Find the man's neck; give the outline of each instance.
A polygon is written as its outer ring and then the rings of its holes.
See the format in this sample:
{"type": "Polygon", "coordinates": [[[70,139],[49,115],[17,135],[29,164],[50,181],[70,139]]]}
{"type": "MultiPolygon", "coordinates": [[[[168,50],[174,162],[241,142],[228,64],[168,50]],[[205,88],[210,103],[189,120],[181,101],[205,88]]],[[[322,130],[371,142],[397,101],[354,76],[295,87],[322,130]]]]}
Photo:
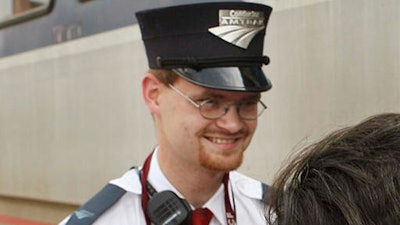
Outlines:
{"type": "Polygon", "coordinates": [[[162,151],[158,151],[158,163],[163,174],[174,187],[175,189],[179,191],[188,202],[196,208],[204,205],[217,191],[222,184],[224,172],[220,172],[211,170],[195,165],[188,163],[177,163],[169,154],[165,154],[162,151]]]}

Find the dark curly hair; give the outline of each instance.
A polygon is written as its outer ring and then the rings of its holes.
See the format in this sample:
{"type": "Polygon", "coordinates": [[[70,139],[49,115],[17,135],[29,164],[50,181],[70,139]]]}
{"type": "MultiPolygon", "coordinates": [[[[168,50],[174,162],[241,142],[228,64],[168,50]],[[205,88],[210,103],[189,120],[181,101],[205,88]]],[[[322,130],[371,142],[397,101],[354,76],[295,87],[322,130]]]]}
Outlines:
{"type": "Polygon", "coordinates": [[[392,113],[386,113],[373,116],[356,125],[333,132],[321,141],[310,146],[299,152],[290,164],[280,172],[265,199],[267,205],[266,216],[269,224],[286,225],[391,225],[400,224],[400,114],[392,113]]]}

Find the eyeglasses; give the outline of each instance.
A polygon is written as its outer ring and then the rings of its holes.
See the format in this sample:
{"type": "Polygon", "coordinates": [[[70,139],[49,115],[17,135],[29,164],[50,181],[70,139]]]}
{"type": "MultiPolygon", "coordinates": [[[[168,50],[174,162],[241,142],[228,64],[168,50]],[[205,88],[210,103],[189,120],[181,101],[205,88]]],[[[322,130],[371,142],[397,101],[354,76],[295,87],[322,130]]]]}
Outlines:
{"type": "Polygon", "coordinates": [[[237,112],[240,118],[244,120],[255,120],[264,112],[267,107],[261,100],[250,100],[238,103],[228,104],[224,104],[220,100],[216,99],[208,99],[204,100],[199,103],[183,93],[181,91],[171,84],[168,84],[170,88],[183,97],[194,106],[199,109],[200,114],[206,119],[214,120],[219,118],[225,115],[228,111],[231,105],[236,105],[237,112]]]}

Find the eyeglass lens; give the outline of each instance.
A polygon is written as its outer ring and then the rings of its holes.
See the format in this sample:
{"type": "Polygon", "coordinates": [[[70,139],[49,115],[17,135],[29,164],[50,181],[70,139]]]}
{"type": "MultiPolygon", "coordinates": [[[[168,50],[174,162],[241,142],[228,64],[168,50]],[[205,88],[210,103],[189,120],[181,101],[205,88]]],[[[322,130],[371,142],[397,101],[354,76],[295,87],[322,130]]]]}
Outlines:
{"type": "Polygon", "coordinates": [[[235,105],[237,111],[239,115],[242,119],[255,120],[258,116],[262,114],[266,107],[260,101],[254,102],[248,102],[237,104],[221,104],[212,100],[208,100],[206,101],[201,103],[199,109],[203,117],[210,119],[216,119],[226,114],[232,105],[235,105]]]}

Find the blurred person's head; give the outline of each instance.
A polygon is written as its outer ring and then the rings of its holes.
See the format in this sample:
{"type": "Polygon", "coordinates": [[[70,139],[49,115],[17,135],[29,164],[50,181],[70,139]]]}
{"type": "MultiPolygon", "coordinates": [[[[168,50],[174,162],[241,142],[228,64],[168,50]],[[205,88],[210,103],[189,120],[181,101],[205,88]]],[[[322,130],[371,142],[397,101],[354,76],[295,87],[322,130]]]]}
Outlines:
{"type": "Polygon", "coordinates": [[[266,215],[271,224],[286,225],[389,225],[400,224],[400,114],[392,114],[376,115],[356,125],[339,130],[332,133],[319,142],[312,145],[299,152],[295,157],[278,175],[267,196],[266,201],[269,205],[266,215]]]}

